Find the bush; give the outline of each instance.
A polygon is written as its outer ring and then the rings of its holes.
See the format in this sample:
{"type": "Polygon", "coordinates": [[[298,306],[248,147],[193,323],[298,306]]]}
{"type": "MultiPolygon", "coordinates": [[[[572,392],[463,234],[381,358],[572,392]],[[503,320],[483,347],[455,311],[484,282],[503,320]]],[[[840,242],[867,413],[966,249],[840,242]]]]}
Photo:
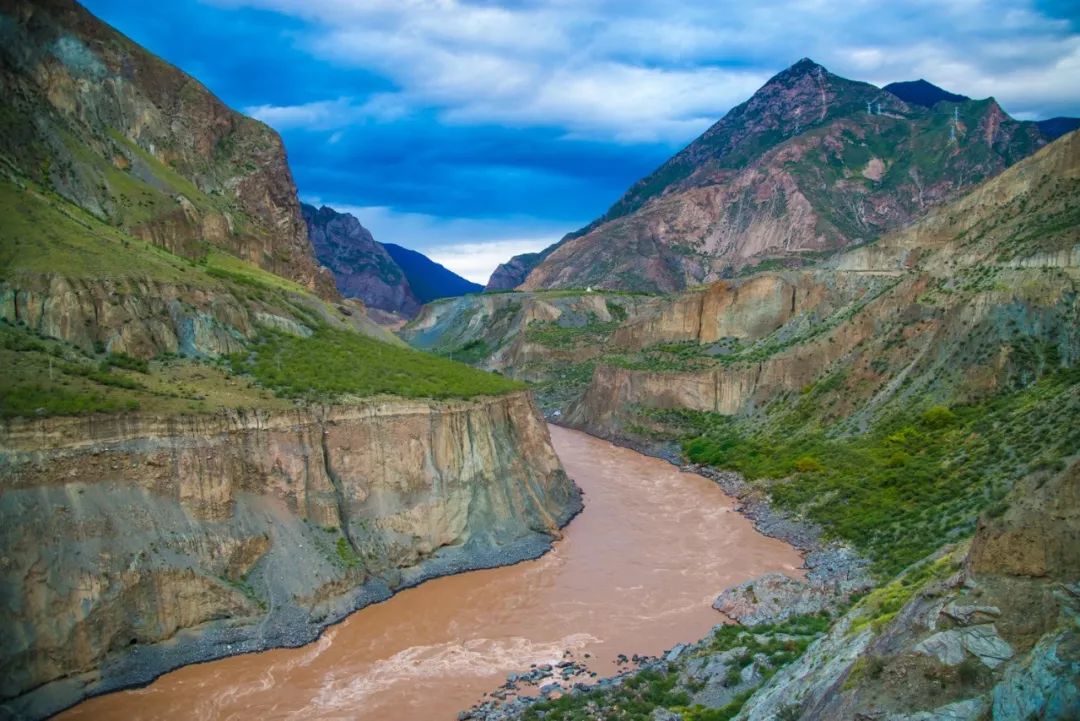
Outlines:
{"type": "Polygon", "coordinates": [[[793,466],[794,470],[800,473],[812,473],[822,471],[824,468],[820,461],[811,456],[801,456],[795,460],[793,466]]]}
{"type": "Polygon", "coordinates": [[[387,344],[353,332],[321,326],[307,339],[274,330],[264,330],[250,352],[229,356],[232,372],[252,375],[260,384],[283,397],[332,402],[343,396],[370,396],[384,394],[408,397],[447,398],[468,398],[480,395],[497,395],[524,388],[524,384],[426,353],[387,344]]]}

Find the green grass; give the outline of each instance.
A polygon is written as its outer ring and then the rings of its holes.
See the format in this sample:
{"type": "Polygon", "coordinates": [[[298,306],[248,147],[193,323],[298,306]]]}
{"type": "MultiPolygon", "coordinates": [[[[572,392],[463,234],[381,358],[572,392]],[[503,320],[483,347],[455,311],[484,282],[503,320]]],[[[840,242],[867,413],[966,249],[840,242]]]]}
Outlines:
{"type": "Polygon", "coordinates": [[[528,341],[551,348],[560,349],[565,349],[583,345],[602,345],[620,324],[618,320],[605,322],[593,319],[581,326],[562,326],[555,322],[533,321],[525,330],[525,336],[528,341]]]}
{"type": "Polygon", "coordinates": [[[0,181],[0,264],[0,275],[6,278],[21,272],[37,274],[57,273],[69,278],[109,279],[124,278],[146,278],[168,282],[194,282],[202,275],[186,260],[124,234],[47,191],[29,185],[23,188],[4,180],[0,181]]]}
{"type": "Polygon", "coordinates": [[[250,375],[260,384],[283,397],[330,403],[348,397],[364,397],[384,394],[415,398],[467,398],[483,395],[497,395],[525,388],[524,384],[422,352],[389,345],[350,331],[338,330],[324,325],[318,327],[310,338],[301,338],[271,329],[263,330],[248,352],[234,355],[229,360],[234,373],[250,375]]]}
{"type": "MultiPolygon", "coordinates": [[[[652,412],[648,414],[685,430],[684,453],[694,462],[735,470],[763,485],[779,506],[806,514],[834,536],[847,540],[872,559],[878,576],[887,579],[949,541],[970,535],[979,511],[1000,512],[1004,498],[1015,479],[1035,470],[1056,467],[1080,446],[1080,370],[1059,370],[1048,373],[1028,387],[1004,392],[984,402],[950,409],[934,406],[894,413],[863,434],[833,437],[823,428],[779,421],[767,428],[755,430],[718,414],[681,411],[652,412]]],[[[813,402],[814,388],[791,410],[799,418],[799,404],[813,402]]]]}

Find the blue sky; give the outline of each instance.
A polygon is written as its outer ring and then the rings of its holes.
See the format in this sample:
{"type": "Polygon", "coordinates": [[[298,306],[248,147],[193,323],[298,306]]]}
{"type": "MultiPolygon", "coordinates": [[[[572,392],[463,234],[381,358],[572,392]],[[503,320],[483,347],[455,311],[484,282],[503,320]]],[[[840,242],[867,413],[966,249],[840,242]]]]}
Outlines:
{"type": "Polygon", "coordinates": [[[500,261],[516,253],[539,249],[601,214],[633,181],[649,172],[783,68],[807,55],[842,76],[878,83],[921,78],[975,98],[994,95],[1013,116],[1032,119],[1080,114],[1080,12],[1076,0],[1031,3],[972,0],[751,2],[725,3],[714,0],[505,0],[174,0],[151,4],[129,0],[84,0],[89,9],[146,47],[195,76],[230,105],[264,120],[283,134],[302,199],[353,212],[380,240],[418,249],[480,283],[500,261]]]}

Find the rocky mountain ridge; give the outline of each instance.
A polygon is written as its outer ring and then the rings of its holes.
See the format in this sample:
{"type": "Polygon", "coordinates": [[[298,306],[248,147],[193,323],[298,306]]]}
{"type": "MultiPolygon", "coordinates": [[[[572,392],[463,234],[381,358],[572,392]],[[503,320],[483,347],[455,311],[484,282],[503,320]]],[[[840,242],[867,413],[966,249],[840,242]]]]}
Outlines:
{"type": "Polygon", "coordinates": [[[864,243],[903,226],[1033,152],[1048,141],[1038,124],[1012,120],[992,98],[923,107],[869,84],[840,78],[806,58],[779,74],[647,178],[640,180],[598,220],[532,259],[519,259],[518,266],[530,267],[521,289],[593,286],[612,289],[675,291],[739,273],[765,263],[796,266],[852,245],[864,243]]]}
{"type": "Polygon", "coordinates": [[[346,297],[359,299],[368,306],[409,318],[415,316],[421,305],[440,298],[479,292],[484,288],[460,277],[420,253],[396,245],[379,243],[365,227],[351,214],[338,212],[326,206],[319,208],[302,203],[302,213],[318,260],[332,271],[338,290],[346,297]]]}

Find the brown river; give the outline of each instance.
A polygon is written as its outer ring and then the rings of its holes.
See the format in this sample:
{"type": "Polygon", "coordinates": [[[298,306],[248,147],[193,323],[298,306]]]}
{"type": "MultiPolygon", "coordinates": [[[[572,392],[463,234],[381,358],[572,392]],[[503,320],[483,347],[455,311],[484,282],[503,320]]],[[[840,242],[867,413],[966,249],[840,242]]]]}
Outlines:
{"type": "Polygon", "coordinates": [[[498,687],[510,672],[528,671],[530,664],[556,664],[566,653],[603,675],[616,671],[616,654],[656,654],[678,643],[699,639],[723,619],[710,605],[725,587],[773,570],[800,576],[801,557],[792,547],[757,533],[749,521],[734,511],[734,501],[709,480],[579,432],[551,426],[553,444],[568,473],[585,492],[585,508],[547,555],[534,561],[433,580],[357,612],[306,647],[250,654],[183,668],[163,676],[148,687],[90,699],[59,717],[63,719],[337,719],[394,721],[448,721],[498,687]]]}

